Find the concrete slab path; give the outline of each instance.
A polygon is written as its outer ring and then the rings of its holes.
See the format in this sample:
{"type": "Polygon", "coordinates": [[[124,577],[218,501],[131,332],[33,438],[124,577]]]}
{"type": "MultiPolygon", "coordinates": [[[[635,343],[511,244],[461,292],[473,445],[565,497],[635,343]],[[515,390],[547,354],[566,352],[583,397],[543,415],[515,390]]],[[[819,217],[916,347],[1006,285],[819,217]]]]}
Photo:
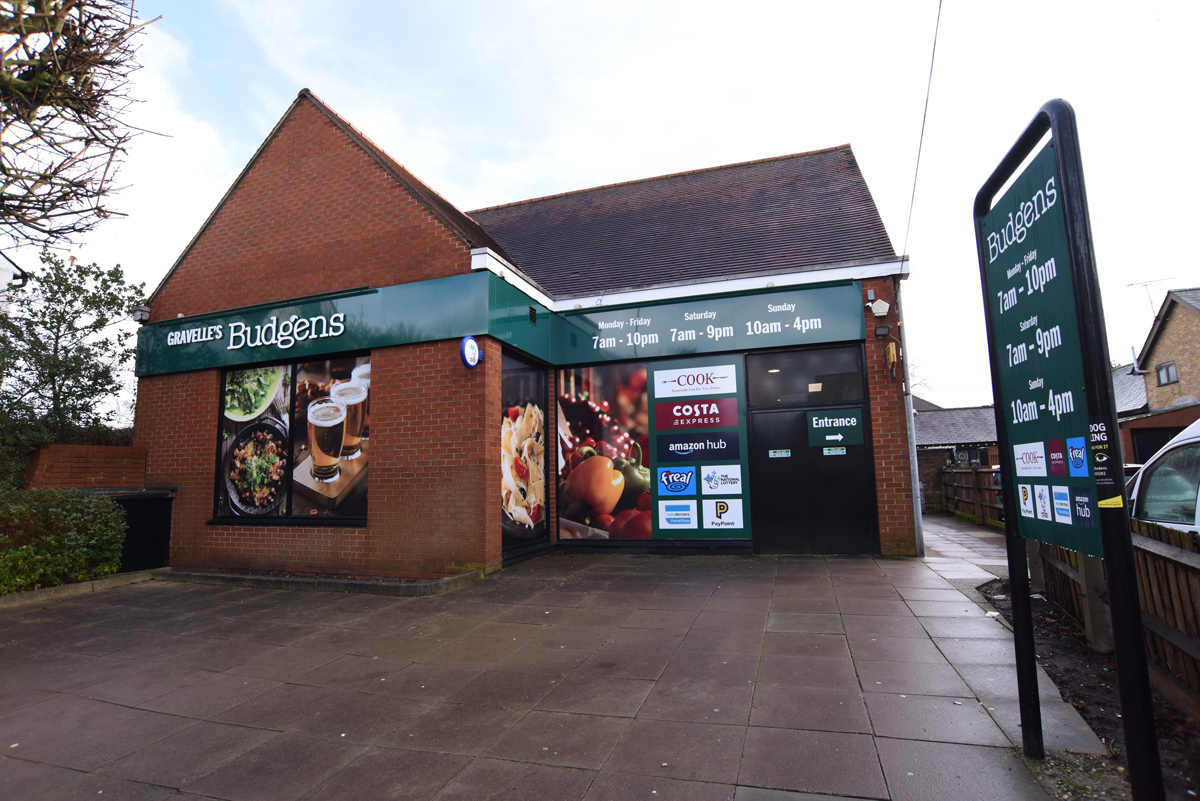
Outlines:
{"type": "MultiPolygon", "coordinates": [[[[0,799],[228,799],[235,801],[310,799],[664,799],[762,801],[828,798],[951,800],[1047,798],[1011,748],[1020,738],[1009,631],[938,572],[943,562],[842,557],[556,555],[525,562],[470,588],[432,599],[204,586],[155,581],[0,612],[0,799]]],[[[1100,751],[1096,739],[1043,675],[1048,748],[1100,751]]]]}

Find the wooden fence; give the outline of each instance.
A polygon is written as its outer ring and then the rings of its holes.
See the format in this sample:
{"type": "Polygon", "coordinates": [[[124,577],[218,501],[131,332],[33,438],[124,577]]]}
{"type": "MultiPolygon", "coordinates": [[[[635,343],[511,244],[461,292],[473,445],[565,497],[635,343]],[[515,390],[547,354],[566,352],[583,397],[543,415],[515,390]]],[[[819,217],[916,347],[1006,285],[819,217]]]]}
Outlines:
{"type": "Polygon", "coordinates": [[[941,473],[942,492],[946,510],[960,517],[972,520],[979,525],[987,525],[1003,529],[1003,507],[998,468],[984,467],[965,468],[942,468],[941,473]]]}
{"type": "Polygon", "coordinates": [[[1200,697],[1200,534],[1185,532],[1134,519],[1132,535],[1148,657],[1150,661],[1200,697]]]}
{"type": "MultiPolygon", "coordinates": [[[[1132,540],[1147,656],[1154,685],[1182,708],[1193,710],[1200,708],[1200,535],[1175,530],[1144,521],[1132,520],[1132,540]]],[[[1106,650],[1094,641],[1099,619],[1108,620],[1107,593],[1102,587],[1088,593],[1088,574],[1098,583],[1103,583],[1102,574],[1093,558],[1042,542],[1037,549],[1044,578],[1043,595],[1088,631],[1093,647],[1106,650]],[[1103,609],[1089,608],[1092,602],[1105,605],[1103,609]]],[[[1108,622],[1109,631],[1100,632],[1098,638],[1111,648],[1111,626],[1108,622]]]]}

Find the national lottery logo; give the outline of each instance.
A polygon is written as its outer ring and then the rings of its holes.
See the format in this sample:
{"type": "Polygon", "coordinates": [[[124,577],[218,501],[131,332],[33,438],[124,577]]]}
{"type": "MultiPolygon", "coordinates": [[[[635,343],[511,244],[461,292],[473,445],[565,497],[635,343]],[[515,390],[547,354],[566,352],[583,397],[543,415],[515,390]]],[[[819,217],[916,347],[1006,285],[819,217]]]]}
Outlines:
{"type": "Polygon", "coordinates": [[[712,494],[737,495],[742,493],[741,465],[726,465],[710,466],[706,465],[700,467],[700,472],[703,494],[712,494]]]}

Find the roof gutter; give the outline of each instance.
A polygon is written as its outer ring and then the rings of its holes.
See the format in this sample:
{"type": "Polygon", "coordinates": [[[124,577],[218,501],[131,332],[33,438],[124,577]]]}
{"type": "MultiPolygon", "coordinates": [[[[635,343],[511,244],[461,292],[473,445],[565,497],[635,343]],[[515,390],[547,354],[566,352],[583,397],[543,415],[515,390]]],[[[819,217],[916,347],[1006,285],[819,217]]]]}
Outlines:
{"type": "Polygon", "coordinates": [[[472,269],[490,271],[554,312],[559,312],[591,308],[672,301],[714,295],[774,288],[791,288],[842,281],[896,276],[903,280],[909,276],[909,259],[905,256],[895,260],[866,264],[858,263],[813,270],[766,274],[699,283],[685,283],[590,296],[555,298],[524,273],[489,248],[472,249],[472,269]]]}

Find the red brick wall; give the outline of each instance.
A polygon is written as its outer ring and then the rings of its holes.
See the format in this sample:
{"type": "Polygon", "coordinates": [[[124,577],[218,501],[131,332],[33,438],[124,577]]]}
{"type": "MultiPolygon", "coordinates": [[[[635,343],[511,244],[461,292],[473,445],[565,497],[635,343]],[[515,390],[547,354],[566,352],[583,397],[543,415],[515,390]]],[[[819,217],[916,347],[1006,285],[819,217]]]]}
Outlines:
{"type": "Polygon", "coordinates": [[[912,480],[903,389],[903,364],[898,362],[895,379],[891,379],[891,370],[885,365],[884,344],[892,339],[882,340],[874,336],[874,327],[881,324],[888,325],[892,336],[899,337],[895,284],[891,278],[863,280],[863,301],[865,307],[867,290],[874,290],[876,298],[889,302],[890,310],[886,318],[877,318],[865,308],[867,333],[866,346],[866,366],[868,378],[881,553],[885,555],[916,555],[912,480]]]}
{"type": "Polygon", "coordinates": [[[1176,428],[1183,429],[1200,418],[1200,405],[1195,405],[1172,411],[1160,413],[1124,421],[1119,424],[1121,445],[1123,463],[1135,463],[1132,435],[1133,429],[1148,428],[1176,428]]]}
{"type": "Polygon", "coordinates": [[[364,286],[384,286],[469,272],[469,248],[399,184],[310,101],[304,98],[249,169],[153,302],[151,321],[251,305],[364,286]]]}
{"type": "MultiPolygon", "coordinates": [[[[472,372],[458,362],[457,342],[441,341],[372,351],[372,425],[367,527],[363,528],[211,525],[217,445],[220,373],[214,370],[141,378],[134,441],[147,451],[147,482],[180,488],[174,504],[171,563],[177,569],[227,570],[254,569],[356,575],[421,576],[447,575],[476,567],[494,569],[500,565],[499,454],[500,352],[497,342],[483,340],[484,362],[472,372]]],[[[470,248],[393,179],[311,102],[304,98],[278,130],[161,289],[150,314],[154,321],[363,286],[384,286],[470,272],[470,248]]]]}
{"type": "Polygon", "coordinates": [[[147,452],[145,447],[65,445],[53,444],[40,446],[28,469],[27,476],[29,488],[140,488],[145,486],[147,452]]]}
{"type": "Polygon", "coordinates": [[[499,426],[495,424],[500,403],[500,346],[493,340],[483,339],[484,361],[473,372],[460,365],[457,341],[443,341],[378,349],[372,352],[371,449],[367,527],[209,525],[213,509],[220,378],[218,370],[142,378],[140,382],[136,440],[148,449],[147,477],[150,484],[179,486],[173,512],[171,566],[183,570],[276,570],[368,576],[426,577],[454,574],[472,568],[496,569],[501,561],[499,426]]]}

